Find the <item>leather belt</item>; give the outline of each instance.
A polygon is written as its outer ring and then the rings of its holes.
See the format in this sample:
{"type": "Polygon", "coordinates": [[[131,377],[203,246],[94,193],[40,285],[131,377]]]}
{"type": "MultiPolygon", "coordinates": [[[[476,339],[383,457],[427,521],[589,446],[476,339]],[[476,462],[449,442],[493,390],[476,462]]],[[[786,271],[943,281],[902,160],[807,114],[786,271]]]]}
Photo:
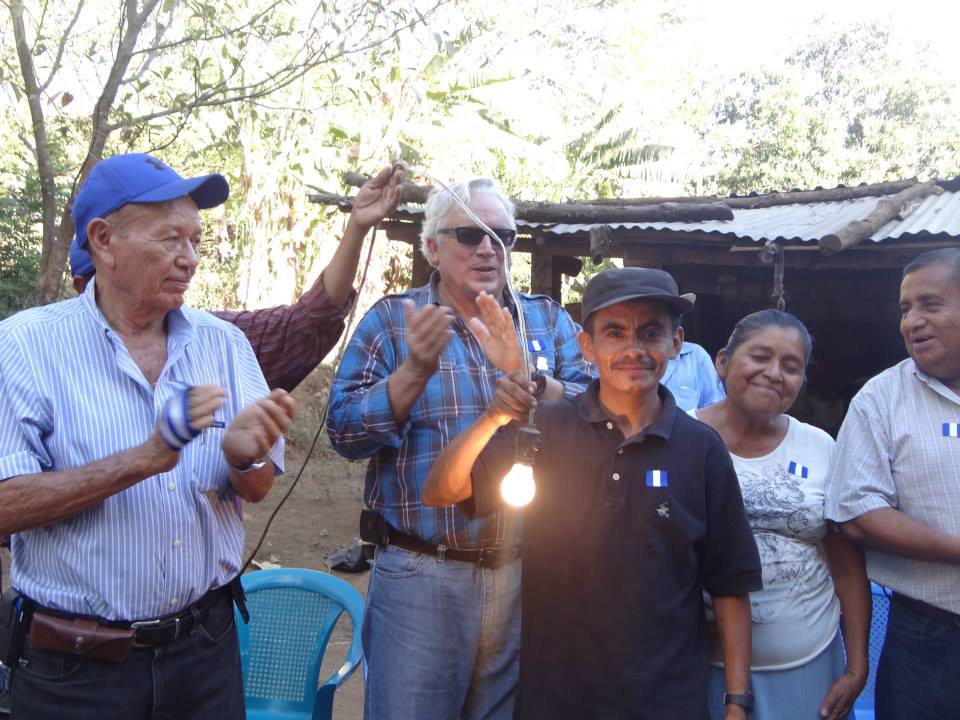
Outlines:
{"type": "Polygon", "coordinates": [[[199,600],[175,614],[154,619],[130,622],[115,622],[94,617],[70,614],[36,605],[31,617],[28,644],[37,649],[76,655],[84,655],[114,662],[123,662],[133,647],[155,647],[169,644],[188,634],[196,624],[204,621],[210,610],[219,602],[227,602],[232,595],[229,584],[206,594],[199,600]]]}
{"type": "Polygon", "coordinates": [[[415,552],[436,557],[440,560],[454,560],[475,564],[479,567],[483,567],[495,569],[510,563],[520,557],[520,545],[487,547],[469,550],[450,548],[443,544],[434,544],[417,537],[400,532],[389,526],[387,532],[389,544],[415,552]]]}
{"type": "Polygon", "coordinates": [[[947,625],[960,628],[960,615],[899,593],[894,592],[892,595],[892,600],[915,612],[936,620],[947,625]]]}

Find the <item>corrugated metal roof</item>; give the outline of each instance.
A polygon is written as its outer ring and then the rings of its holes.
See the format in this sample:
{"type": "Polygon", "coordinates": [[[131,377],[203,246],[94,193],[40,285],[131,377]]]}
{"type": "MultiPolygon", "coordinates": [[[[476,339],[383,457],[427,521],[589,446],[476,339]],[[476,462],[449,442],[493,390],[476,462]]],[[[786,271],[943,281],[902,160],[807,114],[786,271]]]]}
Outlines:
{"type": "MultiPolygon", "coordinates": [[[[661,230],[672,232],[714,234],[721,237],[759,242],[771,240],[814,242],[827,235],[838,231],[852,222],[863,219],[875,208],[881,197],[868,197],[851,200],[794,204],[752,209],[734,209],[734,220],[691,223],[669,222],[613,223],[609,226],[615,229],[661,230]]],[[[896,219],[888,223],[870,238],[875,242],[909,236],[944,234],[960,238],[960,192],[945,192],[940,195],[932,195],[922,199],[912,212],[903,220],[896,219]]],[[[589,231],[590,224],[544,224],[520,222],[522,226],[542,228],[546,233],[562,235],[589,231]]]]}
{"type": "MultiPolygon", "coordinates": [[[[751,209],[735,208],[733,221],[609,223],[613,229],[659,231],[715,235],[718,240],[765,242],[771,240],[808,243],[815,242],[855,221],[864,219],[884,196],[880,195],[848,200],[804,202],[751,209]]],[[[960,176],[938,182],[944,193],[923,198],[905,219],[896,219],[888,223],[869,239],[876,242],[893,239],[942,235],[960,239],[960,176]]],[[[520,219],[517,224],[522,228],[538,228],[546,234],[563,235],[588,232],[591,224],[535,223],[520,219]]],[[[401,204],[393,216],[418,220],[423,214],[423,205],[401,204]]],[[[350,199],[344,198],[337,204],[344,208],[350,208],[350,199]]]]}

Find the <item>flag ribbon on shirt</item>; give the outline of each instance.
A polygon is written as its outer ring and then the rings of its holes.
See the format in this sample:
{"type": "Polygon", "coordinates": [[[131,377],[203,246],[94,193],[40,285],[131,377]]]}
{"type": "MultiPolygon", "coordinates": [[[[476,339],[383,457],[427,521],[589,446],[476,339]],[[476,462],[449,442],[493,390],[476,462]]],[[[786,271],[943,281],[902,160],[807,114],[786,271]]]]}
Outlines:
{"type": "Polygon", "coordinates": [[[808,478],[809,474],[809,468],[796,461],[792,460],[788,463],[787,469],[788,473],[804,479],[808,478]]]}
{"type": "Polygon", "coordinates": [[[960,437],[960,423],[952,422],[942,422],[942,433],[943,437],[947,437],[956,438],[960,437]]]}
{"type": "Polygon", "coordinates": [[[646,486],[659,488],[664,487],[668,487],[668,471],[661,469],[648,469],[646,472],[646,486]]]}

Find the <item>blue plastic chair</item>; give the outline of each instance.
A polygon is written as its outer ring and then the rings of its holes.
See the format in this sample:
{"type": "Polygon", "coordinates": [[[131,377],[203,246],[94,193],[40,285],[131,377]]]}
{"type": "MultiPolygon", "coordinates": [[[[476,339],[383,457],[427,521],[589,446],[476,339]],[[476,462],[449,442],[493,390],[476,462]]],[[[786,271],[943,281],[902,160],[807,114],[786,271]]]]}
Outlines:
{"type": "Polygon", "coordinates": [[[871,582],[873,607],[872,612],[868,651],[869,665],[869,673],[866,685],[854,705],[854,709],[857,720],[874,720],[875,681],[877,664],[885,638],[890,602],[888,590],[871,582]]]}
{"type": "Polygon", "coordinates": [[[250,622],[246,625],[237,612],[237,624],[243,672],[245,700],[248,720],[291,719],[327,720],[331,718],[335,691],[361,663],[362,651],[360,635],[363,615],[363,600],[359,592],[343,580],[319,571],[286,568],[262,570],[243,575],[242,582],[247,598],[250,622]],[[327,679],[320,680],[322,658],[333,629],[344,610],[353,624],[352,642],[343,665],[327,679]]]}

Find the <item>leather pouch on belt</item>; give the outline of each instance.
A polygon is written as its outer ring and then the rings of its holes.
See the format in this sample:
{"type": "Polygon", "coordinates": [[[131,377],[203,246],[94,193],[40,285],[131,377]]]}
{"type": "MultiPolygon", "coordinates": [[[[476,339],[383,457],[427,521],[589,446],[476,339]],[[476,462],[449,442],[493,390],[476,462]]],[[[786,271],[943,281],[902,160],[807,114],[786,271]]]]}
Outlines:
{"type": "Polygon", "coordinates": [[[37,649],[67,654],[80,655],[112,662],[122,662],[128,657],[130,649],[133,644],[134,633],[133,629],[115,628],[101,625],[93,620],[60,618],[35,611],[32,618],[28,638],[29,645],[37,649]]]}

